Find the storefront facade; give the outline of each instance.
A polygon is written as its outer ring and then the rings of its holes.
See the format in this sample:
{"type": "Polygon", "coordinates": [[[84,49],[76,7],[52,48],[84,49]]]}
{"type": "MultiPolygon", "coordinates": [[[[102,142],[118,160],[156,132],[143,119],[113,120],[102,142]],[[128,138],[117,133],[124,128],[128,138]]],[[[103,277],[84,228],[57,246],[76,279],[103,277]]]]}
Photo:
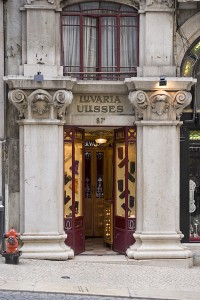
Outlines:
{"type": "MultiPolygon", "coordinates": [[[[189,143],[180,144],[180,136],[186,141],[186,133],[180,135],[180,129],[185,128],[187,133],[192,124],[182,121],[193,113],[197,72],[186,72],[188,68],[187,58],[192,48],[184,46],[183,31],[190,44],[198,45],[198,29],[190,24],[197,19],[194,10],[198,8],[198,1],[183,2],[165,1],[134,1],[100,2],[34,0],[36,1],[21,1],[1,2],[3,14],[1,16],[2,40],[1,51],[5,67],[0,69],[2,73],[1,90],[1,112],[6,121],[1,121],[2,145],[2,165],[1,170],[2,192],[2,204],[5,208],[5,229],[13,226],[21,232],[23,258],[52,259],[66,260],[84,251],[85,236],[103,236],[105,243],[112,245],[114,250],[136,260],[153,260],[176,263],[188,267],[192,266],[192,252],[181,243],[184,234],[187,243],[187,232],[196,230],[194,238],[198,241],[198,224],[191,229],[189,217],[196,200],[191,196],[189,212],[189,180],[187,176],[188,164],[184,157],[188,156],[189,143]],[[103,144],[94,141],[100,137],[105,139],[103,144]],[[188,185],[188,198],[182,188],[188,185]],[[178,21],[177,12],[178,8],[181,12],[178,21]],[[185,11],[191,8],[191,16],[185,11]],[[13,23],[8,22],[12,16],[13,23]]],[[[198,154],[193,165],[198,164],[198,154]]]]}

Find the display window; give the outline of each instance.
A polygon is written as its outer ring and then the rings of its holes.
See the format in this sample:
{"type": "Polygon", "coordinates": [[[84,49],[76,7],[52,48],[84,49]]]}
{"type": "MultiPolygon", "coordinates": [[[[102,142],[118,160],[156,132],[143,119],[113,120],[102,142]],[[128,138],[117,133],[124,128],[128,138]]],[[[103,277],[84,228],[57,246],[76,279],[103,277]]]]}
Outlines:
{"type": "Polygon", "coordinates": [[[200,131],[198,130],[192,130],[189,137],[190,141],[189,154],[189,210],[190,220],[189,237],[189,241],[194,242],[200,242],[200,131]]]}

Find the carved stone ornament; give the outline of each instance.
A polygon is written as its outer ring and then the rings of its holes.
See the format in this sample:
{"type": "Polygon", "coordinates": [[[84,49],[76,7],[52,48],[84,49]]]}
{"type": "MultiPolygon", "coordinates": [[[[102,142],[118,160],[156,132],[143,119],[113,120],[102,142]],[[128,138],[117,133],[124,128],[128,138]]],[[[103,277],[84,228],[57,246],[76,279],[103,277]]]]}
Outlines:
{"type": "Polygon", "coordinates": [[[65,115],[67,107],[71,104],[73,97],[73,96],[72,92],[63,90],[60,90],[56,92],[53,97],[53,103],[56,108],[57,108],[58,114],[58,118],[63,118],[65,115]]]}
{"type": "Polygon", "coordinates": [[[169,93],[165,91],[157,91],[153,93],[148,93],[148,94],[142,91],[129,92],[129,100],[134,107],[136,111],[136,118],[140,120],[154,120],[158,121],[167,120],[179,120],[182,113],[183,109],[189,105],[192,99],[191,93],[184,91],[179,91],[174,94],[169,93]]]}
{"type": "Polygon", "coordinates": [[[27,109],[27,97],[26,93],[22,90],[16,89],[17,90],[13,90],[9,91],[8,96],[9,101],[16,107],[19,112],[19,116],[20,118],[24,117],[25,113],[25,112],[27,109]]]}
{"type": "MultiPolygon", "coordinates": [[[[30,109],[32,114],[33,112],[37,114],[42,115],[49,112],[52,105],[52,97],[47,91],[39,89],[30,94],[28,98],[29,108],[30,109]]],[[[28,115],[29,117],[29,114],[28,115]]]]}
{"type": "Polygon", "coordinates": [[[64,118],[67,107],[72,103],[73,96],[71,91],[61,90],[56,91],[52,96],[48,91],[40,89],[34,91],[29,95],[23,90],[16,89],[9,92],[8,95],[9,101],[16,107],[19,112],[19,118],[32,119],[34,118],[39,119],[47,119],[64,118]]]}
{"type": "Polygon", "coordinates": [[[170,8],[173,7],[173,0],[146,0],[146,4],[147,6],[158,5],[164,5],[170,8]]]}
{"type": "Polygon", "coordinates": [[[179,91],[174,95],[173,100],[173,107],[175,108],[176,112],[177,118],[180,119],[183,109],[189,105],[190,104],[192,100],[192,96],[190,92],[183,91],[179,91]]]}
{"type": "MultiPolygon", "coordinates": [[[[32,4],[34,1],[38,1],[36,0],[27,0],[27,4],[32,4]]],[[[48,3],[53,4],[54,4],[54,0],[47,0],[48,3]]]]}
{"type": "Polygon", "coordinates": [[[137,112],[137,117],[140,119],[144,118],[143,117],[143,115],[149,104],[148,98],[147,94],[143,91],[136,91],[134,92],[130,92],[128,98],[131,104],[136,108],[137,112]]]}
{"type": "Polygon", "coordinates": [[[155,96],[154,96],[151,102],[152,111],[156,113],[160,116],[167,112],[168,112],[169,106],[168,96],[164,94],[159,94],[155,96]]]}

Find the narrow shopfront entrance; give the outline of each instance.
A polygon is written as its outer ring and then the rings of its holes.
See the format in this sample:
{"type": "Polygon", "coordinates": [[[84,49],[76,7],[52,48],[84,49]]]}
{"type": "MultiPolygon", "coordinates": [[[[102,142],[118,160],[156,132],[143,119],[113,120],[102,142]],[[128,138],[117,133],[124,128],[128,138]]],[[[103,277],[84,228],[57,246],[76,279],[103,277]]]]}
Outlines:
{"type": "Polygon", "coordinates": [[[133,233],[135,232],[136,224],[136,152],[136,128],[132,127],[114,128],[86,128],[66,127],[64,133],[64,229],[68,236],[66,243],[78,254],[85,251],[85,240],[89,238],[102,238],[103,244],[117,252],[125,254],[127,248],[134,243],[133,233]]]}

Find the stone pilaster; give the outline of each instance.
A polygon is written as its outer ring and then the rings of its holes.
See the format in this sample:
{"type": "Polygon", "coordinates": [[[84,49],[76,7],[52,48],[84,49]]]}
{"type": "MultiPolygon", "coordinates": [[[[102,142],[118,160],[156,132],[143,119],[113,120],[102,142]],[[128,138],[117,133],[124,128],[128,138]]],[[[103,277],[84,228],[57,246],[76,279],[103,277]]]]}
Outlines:
{"type": "Polygon", "coordinates": [[[192,98],[190,93],[186,91],[168,92],[162,90],[153,92],[146,92],[141,90],[130,92],[129,99],[136,111],[136,124],[138,128],[137,135],[137,230],[134,236],[137,242],[127,250],[128,257],[138,260],[154,259],[159,260],[166,260],[166,264],[171,260],[174,264],[176,258],[178,263],[188,267],[192,266],[192,253],[181,245],[180,241],[183,236],[179,228],[179,203],[180,197],[179,193],[180,185],[180,124],[181,126],[180,117],[184,107],[190,104],[192,98]]]}
{"type": "Polygon", "coordinates": [[[72,95],[71,91],[64,90],[50,91],[42,89],[28,90],[15,89],[10,91],[8,95],[9,100],[17,109],[21,118],[18,122],[20,129],[20,226],[21,238],[23,245],[21,249],[23,258],[47,259],[65,260],[74,256],[73,250],[66,246],[64,242],[67,236],[64,232],[63,219],[63,127],[64,123],[62,119],[65,115],[67,107],[72,101],[72,95]]]}
{"type": "Polygon", "coordinates": [[[140,31],[139,35],[140,51],[140,63],[137,74],[140,76],[148,77],[165,75],[166,76],[176,76],[176,67],[173,60],[173,45],[174,17],[174,6],[173,8],[174,0],[141,0],[140,3],[140,8],[139,12],[140,16],[140,31]],[[149,51],[145,51],[146,48],[149,51]]]}
{"type": "Polygon", "coordinates": [[[52,77],[61,76],[63,75],[63,69],[60,62],[60,0],[27,0],[23,7],[21,7],[22,17],[23,21],[22,42],[22,64],[20,67],[20,73],[25,76],[33,76],[39,72],[45,77],[49,77],[50,74],[52,77]]]}

